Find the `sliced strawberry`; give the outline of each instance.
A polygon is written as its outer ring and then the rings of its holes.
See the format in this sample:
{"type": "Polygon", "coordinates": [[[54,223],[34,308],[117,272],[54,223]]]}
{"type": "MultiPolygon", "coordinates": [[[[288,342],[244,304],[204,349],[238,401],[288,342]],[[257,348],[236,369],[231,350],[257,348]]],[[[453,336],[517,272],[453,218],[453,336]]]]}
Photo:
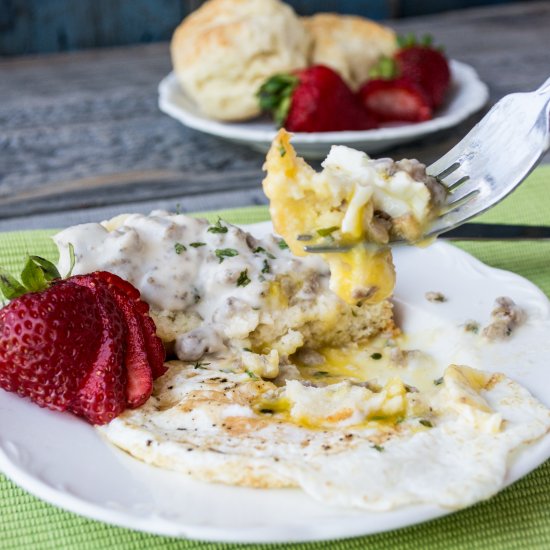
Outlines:
{"type": "Polygon", "coordinates": [[[407,78],[398,78],[393,80],[375,79],[367,82],[359,89],[359,95],[365,108],[369,111],[381,122],[419,122],[428,120],[433,116],[429,101],[422,89],[407,78]]]}
{"type": "Polygon", "coordinates": [[[12,302],[0,311],[0,387],[27,396],[40,405],[59,410],[69,410],[95,424],[103,424],[111,421],[127,407],[138,407],[151,395],[153,383],[148,349],[158,369],[162,368],[164,349],[155,334],[155,325],[148,315],[148,305],[140,300],[139,292],[127,282],[104,273],[75,276],[63,281],[55,266],[43,258],[30,256],[18,282],[9,272],[0,268],[0,290],[12,302]]]}
{"type": "Polygon", "coordinates": [[[0,387],[8,391],[16,392],[21,396],[28,397],[40,406],[61,411],[67,411],[76,398],[79,388],[90,370],[100,344],[101,326],[100,314],[94,295],[89,289],[64,281],[56,283],[45,291],[28,293],[14,299],[0,311],[0,387]]]}
{"type": "Polygon", "coordinates": [[[124,363],[126,370],[126,405],[131,408],[135,408],[143,404],[151,394],[153,386],[152,373],[148,358],[143,332],[141,327],[140,316],[134,305],[135,301],[129,298],[126,293],[117,286],[108,284],[105,280],[104,272],[96,272],[91,274],[73,277],[75,283],[92,288],[101,288],[112,297],[123,317],[126,327],[126,350],[124,358],[124,363]]]}
{"type": "Polygon", "coordinates": [[[127,374],[127,384],[126,391],[127,407],[134,408],[141,406],[150,397],[153,387],[153,380],[151,367],[148,360],[144,336],[141,326],[139,315],[131,300],[121,291],[115,287],[110,287],[109,290],[112,294],[117,304],[124,316],[127,328],[127,347],[125,359],[125,363],[127,374]]]}
{"type": "Polygon", "coordinates": [[[112,273],[104,271],[96,271],[93,276],[100,279],[109,286],[113,286],[124,292],[131,300],[141,303],[145,312],[149,312],[149,307],[147,303],[142,301],[140,293],[138,289],[126,280],[112,273]]]}
{"type": "Polygon", "coordinates": [[[101,285],[92,285],[82,284],[82,279],[88,276],[78,276],[71,279],[84,288],[88,288],[94,293],[99,310],[102,326],[100,331],[101,337],[101,342],[92,367],[80,388],[75,401],[71,407],[72,412],[85,418],[93,424],[101,425],[109,422],[126,409],[126,390],[127,378],[124,363],[126,352],[127,331],[124,317],[118,306],[108,290],[101,285]]]}
{"type": "Polygon", "coordinates": [[[163,375],[168,369],[165,365],[166,352],[161,339],[156,334],[156,327],[152,318],[148,315],[142,315],[140,319],[146,346],[148,360],[151,368],[152,374],[154,380],[163,375]]]}
{"type": "Polygon", "coordinates": [[[93,274],[110,287],[114,287],[125,293],[127,297],[132,300],[136,309],[139,313],[139,319],[144,338],[148,361],[151,368],[153,379],[160,377],[168,370],[165,364],[165,358],[166,354],[164,346],[161,339],[156,334],[156,327],[154,322],[149,315],[149,305],[140,298],[140,293],[135,287],[128,282],[114,274],[102,271],[93,274]]]}

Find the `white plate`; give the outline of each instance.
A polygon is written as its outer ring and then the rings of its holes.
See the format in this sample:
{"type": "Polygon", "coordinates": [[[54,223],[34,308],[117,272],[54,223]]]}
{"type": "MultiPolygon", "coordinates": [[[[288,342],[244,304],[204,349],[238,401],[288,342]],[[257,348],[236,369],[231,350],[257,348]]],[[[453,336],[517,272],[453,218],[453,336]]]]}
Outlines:
{"type": "MultiPolygon", "coordinates": [[[[487,101],[489,96],[487,87],[479,78],[475,70],[467,64],[451,60],[452,84],[447,101],[432,120],[420,123],[395,126],[370,130],[315,133],[295,133],[293,140],[293,145],[300,155],[311,158],[325,158],[332,144],[343,144],[369,153],[376,153],[389,148],[456,125],[481,108],[487,101]]],[[[237,123],[220,122],[209,118],[201,113],[194,102],[181,88],[173,71],[162,80],[159,86],[159,106],[162,111],[191,128],[245,145],[266,153],[276,132],[275,126],[269,119],[263,118],[237,123]]]]}
{"type": "MultiPolygon", "coordinates": [[[[256,542],[307,541],[364,535],[414,524],[450,513],[448,509],[424,505],[377,513],[345,508],[329,507],[316,502],[297,489],[266,490],[231,487],[194,481],[182,475],[143,464],[108,445],[92,427],[72,416],[41,409],[24,399],[0,390],[0,469],[17,484],[40,498],[81,515],[137,530],[172,536],[221,541],[256,542]]],[[[471,319],[486,322],[496,297],[507,294],[529,313],[528,323],[519,328],[510,341],[484,346],[479,354],[473,354],[467,346],[459,349],[458,340],[436,338],[431,344],[425,339],[423,348],[439,357],[443,365],[466,359],[471,366],[504,372],[524,385],[542,402],[550,407],[550,305],[544,294],[531,283],[515,274],[491,268],[449,244],[438,242],[426,249],[402,247],[394,249],[398,280],[395,297],[398,322],[413,339],[415,334],[443,334],[471,319]],[[429,303],[423,294],[431,290],[442,291],[449,299],[444,303],[429,303]]],[[[550,435],[515,454],[506,481],[508,485],[525,475],[550,457],[550,435]]],[[[270,224],[253,226],[253,232],[260,236],[269,230],[270,224]]],[[[462,329],[454,332],[465,335],[462,329]]]]}

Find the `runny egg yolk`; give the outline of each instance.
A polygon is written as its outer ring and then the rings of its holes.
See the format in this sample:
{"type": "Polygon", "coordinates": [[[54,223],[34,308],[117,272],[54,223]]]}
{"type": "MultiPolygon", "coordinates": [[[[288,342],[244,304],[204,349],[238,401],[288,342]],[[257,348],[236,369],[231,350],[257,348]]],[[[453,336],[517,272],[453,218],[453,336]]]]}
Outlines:
{"type": "Polygon", "coordinates": [[[332,154],[325,161],[323,171],[317,172],[297,155],[290,142],[290,134],[281,129],[268,152],[264,168],[268,172],[263,182],[264,191],[270,201],[270,211],[275,230],[284,238],[293,254],[303,257],[305,245],[329,246],[337,242],[349,248],[346,252],[320,254],[330,267],[331,277],[330,288],[349,304],[380,302],[389,297],[395,285],[395,273],[390,248],[386,246],[388,237],[384,232],[384,221],[375,220],[375,212],[384,209],[420,236],[429,212],[430,193],[424,183],[413,180],[409,173],[402,171],[390,176],[376,167],[375,163],[363,153],[347,148],[337,148],[336,153],[342,158],[329,160],[332,154]]]}

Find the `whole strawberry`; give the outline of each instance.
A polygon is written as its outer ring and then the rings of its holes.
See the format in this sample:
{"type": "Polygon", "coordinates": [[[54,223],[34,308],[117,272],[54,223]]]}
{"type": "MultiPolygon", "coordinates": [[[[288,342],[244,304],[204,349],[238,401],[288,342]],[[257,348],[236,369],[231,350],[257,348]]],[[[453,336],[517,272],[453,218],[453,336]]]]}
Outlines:
{"type": "Polygon", "coordinates": [[[451,75],[448,62],[441,50],[433,47],[431,37],[427,36],[419,43],[412,34],[400,40],[400,48],[394,57],[399,75],[415,83],[425,92],[433,109],[438,108],[443,102],[451,81],[451,75]]]}
{"type": "Polygon", "coordinates": [[[257,93],[261,109],[270,112],[279,126],[284,126],[288,131],[303,132],[318,132],[371,129],[377,126],[377,120],[364,109],[353,92],[335,71],[323,65],[316,65],[290,74],[279,74],[272,77],[263,84],[257,93]]]}

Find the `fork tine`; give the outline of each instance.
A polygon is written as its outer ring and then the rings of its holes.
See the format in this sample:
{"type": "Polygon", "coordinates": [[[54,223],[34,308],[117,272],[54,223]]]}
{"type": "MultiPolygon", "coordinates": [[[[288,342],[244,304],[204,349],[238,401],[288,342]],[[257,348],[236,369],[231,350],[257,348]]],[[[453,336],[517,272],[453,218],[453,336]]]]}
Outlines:
{"type": "MultiPolygon", "coordinates": [[[[467,175],[466,175],[461,178],[455,182],[449,185],[446,185],[448,191],[452,193],[471,178],[467,175]]],[[[446,181],[442,183],[446,184],[446,181]]]]}
{"type": "Polygon", "coordinates": [[[474,189],[452,202],[446,204],[442,210],[442,214],[449,214],[450,212],[458,210],[459,208],[463,206],[471,200],[480,193],[480,189],[474,189]]]}
{"type": "Polygon", "coordinates": [[[304,251],[308,253],[325,253],[344,252],[349,250],[353,247],[350,245],[345,245],[333,244],[331,245],[316,245],[304,246],[304,251]]]}
{"type": "Polygon", "coordinates": [[[437,179],[442,180],[452,173],[460,167],[460,162],[454,162],[454,163],[449,166],[449,167],[445,169],[435,176],[437,179]]]}

